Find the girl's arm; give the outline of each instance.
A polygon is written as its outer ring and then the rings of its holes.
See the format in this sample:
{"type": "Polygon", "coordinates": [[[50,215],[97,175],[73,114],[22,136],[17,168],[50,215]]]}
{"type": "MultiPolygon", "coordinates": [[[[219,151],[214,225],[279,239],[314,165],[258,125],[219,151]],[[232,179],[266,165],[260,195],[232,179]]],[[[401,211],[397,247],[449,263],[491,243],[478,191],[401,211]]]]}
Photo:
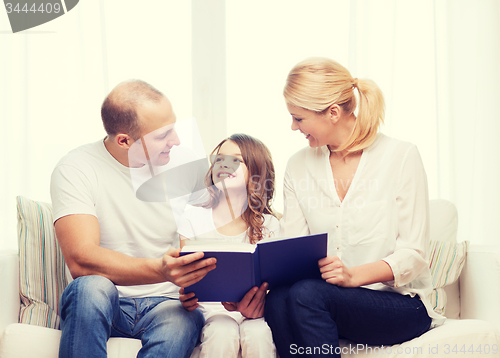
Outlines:
{"type": "Polygon", "coordinates": [[[186,244],[188,240],[189,242],[189,239],[184,236],[179,234],[180,244],[180,248],[182,249],[186,244]]]}
{"type": "Polygon", "coordinates": [[[239,311],[244,317],[254,319],[263,317],[264,313],[265,298],[269,284],[263,283],[260,288],[256,287],[253,288],[249,291],[247,293],[240,302],[222,302],[222,305],[229,311],[239,311]]]}
{"type": "Polygon", "coordinates": [[[192,311],[199,307],[198,299],[195,297],[195,293],[193,292],[186,294],[184,292],[184,288],[181,287],[179,291],[179,301],[180,299],[182,305],[186,310],[191,311],[192,311]]]}

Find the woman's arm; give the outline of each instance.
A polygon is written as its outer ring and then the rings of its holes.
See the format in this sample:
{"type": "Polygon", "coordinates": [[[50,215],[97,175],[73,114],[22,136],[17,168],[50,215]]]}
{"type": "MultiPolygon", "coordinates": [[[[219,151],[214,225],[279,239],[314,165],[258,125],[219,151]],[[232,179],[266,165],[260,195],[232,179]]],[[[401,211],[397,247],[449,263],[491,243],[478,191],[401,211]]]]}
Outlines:
{"type": "Polygon", "coordinates": [[[391,268],[395,279],[381,282],[391,287],[397,287],[405,285],[417,278],[423,270],[428,268],[427,254],[429,243],[429,205],[427,181],[426,175],[420,155],[416,146],[411,146],[407,151],[400,169],[396,196],[398,231],[394,252],[383,259],[391,268]]]}
{"type": "Polygon", "coordinates": [[[327,282],[333,284],[343,287],[357,287],[374,283],[392,281],[394,277],[391,267],[386,262],[382,260],[358,266],[347,268],[337,256],[330,255],[318,261],[323,279],[327,282]]]}
{"type": "Polygon", "coordinates": [[[396,189],[397,221],[398,234],[393,253],[378,261],[348,268],[343,263],[337,256],[329,256],[319,261],[319,264],[323,279],[330,283],[346,287],[357,287],[380,282],[392,287],[399,287],[407,284],[419,276],[422,271],[428,267],[427,256],[427,250],[429,238],[428,197],[426,176],[420,156],[416,147],[412,146],[407,150],[398,173],[398,185],[396,189]]]}

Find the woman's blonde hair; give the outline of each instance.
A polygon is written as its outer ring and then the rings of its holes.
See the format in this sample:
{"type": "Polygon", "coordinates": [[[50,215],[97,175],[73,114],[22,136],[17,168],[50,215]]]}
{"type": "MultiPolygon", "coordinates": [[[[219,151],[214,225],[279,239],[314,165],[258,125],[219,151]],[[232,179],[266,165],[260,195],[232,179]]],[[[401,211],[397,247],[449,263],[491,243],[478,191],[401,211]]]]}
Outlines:
{"type": "Polygon", "coordinates": [[[378,86],[371,80],[353,78],[347,69],[335,61],[325,58],[310,58],[299,63],[289,72],[284,90],[284,96],[287,103],[322,114],[335,104],[339,105],[348,116],[356,110],[357,103],[354,91],[357,87],[359,94],[359,103],[357,116],[353,130],[346,143],[335,151],[356,152],[368,147],[374,141],[380,125],[384,121],[385,107],[383,95],[378,86]]]}

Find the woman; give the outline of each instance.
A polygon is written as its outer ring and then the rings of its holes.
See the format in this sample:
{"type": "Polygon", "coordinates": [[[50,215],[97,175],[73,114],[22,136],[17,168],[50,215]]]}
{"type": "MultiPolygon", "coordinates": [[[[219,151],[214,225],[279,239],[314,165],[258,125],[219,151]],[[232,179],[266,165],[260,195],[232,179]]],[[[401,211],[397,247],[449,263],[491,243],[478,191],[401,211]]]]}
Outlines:
{"type": "Polygon", "coordinates": [[[390,138],[377,132],[384,115],[384,100],[380,90],[373,81],[353,78],[347,69],[334,61],[322,58],[312,58],[297,64],[289,73],[284,91],[287,107],[292,117],[292,130],[298,130],[306,136],[310,146],[292,156],[286,169],[284,187],[285,205],[280,234],[286,237],[328,232],[328,255],[318,262],[323,280],[303,280],[292,286],[273,289],[266,298],[265,317],[272,330],[275,343],[281,358],[305,354],[309,356],[340,357],[339,338],[345,338],[357,343],[380,345],[390,345],[407,341],[427,331],[431,325],[441,324],[444,318],[434,313],[428,299],[431,288],[431,278],[426,257],[429,238],[427,182],[425,172],[417,149],[414,145],[390,138]],[[357,107],[356,91],[360,95],[357,107]]]}
{"type": "MultiPolygon", "coordinates": [[[[262,239],[276,236],[279,231],[279,222],[271,208],[271,204],[274,193],[274,168],[269,150],[260,140],[244,134],[233,134],[218,145],[212,152],[212,164],[205,180],[210,196],[208,202],[187,212],[183,217],[178,228],[182,247],[186,240],[217,240],[233,242],[245,242],[254,244],[262,239]]],[[[200,357],[209,357],[236,358],[240,349],[242,357],[274,358],[276,355],[271,332],[263,317],[264,301],[267,284],[265,283],[258,289],[254,286],[239,303],[207,303],[199,304],[193,293],[185,294],[182,288],[180,299],[184,307],[191,311],[199,306],[204,314],[206,322],[201,334],[201,345],[200,357]]]]}

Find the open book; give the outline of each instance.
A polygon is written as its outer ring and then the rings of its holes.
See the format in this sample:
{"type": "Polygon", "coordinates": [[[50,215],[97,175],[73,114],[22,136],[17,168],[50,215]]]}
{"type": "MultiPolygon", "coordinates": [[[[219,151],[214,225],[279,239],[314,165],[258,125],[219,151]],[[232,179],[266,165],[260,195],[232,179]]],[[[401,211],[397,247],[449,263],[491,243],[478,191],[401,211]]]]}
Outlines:
{"type": "Polygon", "coordinates": [[[200,302],[207,301],[216,301],[239,302],[250,289],[255,286],[259,287],[264,282],[269,283],[269,289],[279,286],[292,284],[302,279],[313,278],[321,279],[321,275],[318,265],[318,260],[325,257],[327,253],[327,233],[294,238],[268,239],[260,241],[257,245],[211,241],[188,241],[181,251],[181,255],[202,251],[206,254],[204,258],[214,257],[217,259],[216,268],[208,273],[202,280],[184,289],[186,294],[194,291],[200,302]]]}

